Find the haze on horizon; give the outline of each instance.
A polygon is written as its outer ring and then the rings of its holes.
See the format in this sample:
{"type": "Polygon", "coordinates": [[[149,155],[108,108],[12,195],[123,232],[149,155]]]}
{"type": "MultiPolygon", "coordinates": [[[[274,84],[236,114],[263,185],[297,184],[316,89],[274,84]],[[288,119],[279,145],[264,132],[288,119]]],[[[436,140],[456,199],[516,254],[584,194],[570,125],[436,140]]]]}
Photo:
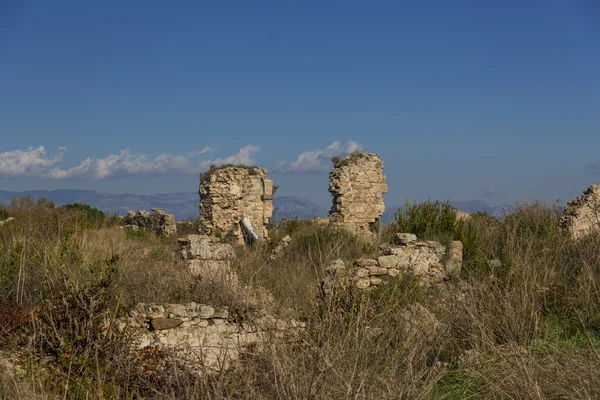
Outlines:
{"type": "Polygon", "coordinates": [[[378,153],[384,162],[389,188],[385,204],[398,205],[409,199],[483,200],[492,205],[527,200],[569,200],[600,178],[600,4],[592,0],[519,2],[511,0],[495,4],[471,1],[377,2],[242,2],[218,3],[181,1],[175,6],[158,1],[100,2],[7,0],[0,5],[0,190],[89,189],[118,193],[196,192],[199,173],[213,163],[242,163],[263,166],[280,188],[277,194],[307,198],[323,206],[331,203],[327,187],[330,157],[358,150],[378,153]]]}

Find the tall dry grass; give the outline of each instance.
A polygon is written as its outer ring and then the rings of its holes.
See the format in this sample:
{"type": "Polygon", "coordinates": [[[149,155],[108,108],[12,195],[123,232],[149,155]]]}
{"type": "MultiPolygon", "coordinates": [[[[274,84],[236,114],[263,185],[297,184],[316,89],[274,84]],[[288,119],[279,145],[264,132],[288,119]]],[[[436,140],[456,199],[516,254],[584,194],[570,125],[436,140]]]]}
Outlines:
{"type": "MultiPolygon", "coordinates": [[[[164,367],[149,375],[141,372],[141,360],[122,350],[130,339],[116,334],[106,336],[102,324],[138,302],[194,301],[230,305],[244,319],[244,293],[232,293],[195,281],[174,255],[175,238],[164,239],[142,232],[132,233],[119,230],[113,221],[91,224],[76,210],[58,210],[42,203],[7,210],[16,220],[0,228],[0,296],[36,322],[19,331],[12,326],[2,353],[15,359],[11,375],[2,374],[0,389],[4,398],[27,395],[33,398],[280,399],[415,399],[504,398],[525,399],[600,398],[600,234],[574,241],[557,226],[558,211],[549,204],[519,204],[515,213],[500,221],[485,215],[475,215],[467,222],[445,227],[444,235],[459,236],[465,245],[463,274],[437,287],[423,287],[414,276],[388,280],[387,285],[365,292],[348,288],[326,298],[321,295],[320,284],[326,266],[338,257],[350,263],[357,258],[376,256],[379,243],[368,243],[342,230],[299,221],[275,228],[271,234],[275,242],[288,233],[294,240],[278,260],[268,261],[272,244],[237,249],[234,266],[246,291],[265,289],[270,300],[258,304],[276,316],[299,319],[307,324],[296,340],[274,341],[245,353],[241,362],[228,371],[204,377],[193,373],[166,354],[152,354],[164,367]]],[[[416,223],[431,236],[436,231],[416,223]]]]}

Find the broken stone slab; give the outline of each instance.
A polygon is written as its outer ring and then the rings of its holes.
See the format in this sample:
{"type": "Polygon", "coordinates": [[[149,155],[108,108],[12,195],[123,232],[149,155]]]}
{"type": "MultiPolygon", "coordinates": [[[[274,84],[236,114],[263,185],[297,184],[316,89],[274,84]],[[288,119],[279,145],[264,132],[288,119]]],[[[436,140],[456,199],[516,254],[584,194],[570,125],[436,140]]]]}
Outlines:
{"type": "Polygon", "coordinates": [[[366,268],[379,265],[377,260],[369,258],[361,258],[356,261],[354,265],[358,268],[366,268]]]}
{"type": "Polygon", "coordinates": [[[415,234],[407,233],[397,233],[394,239],[394,243],[397,245],[405,246],[415,242],[417,241],[417,237],[415,234]]]}
{"type": "Polygon", "coordinates": [[[158,331],[175,328],[182,324],[182,320],[180,319],[175,319],[164,318],[160,319],[153,319],[151,322],[151,328],[158,331]]]}
{"type": "Polygon", "coordinates": [[[292,238],[288,235],[286,235],[280,242],[272,251],[269,257],[269,261],[274,261],[280,257],[283,253],[286,248],[291,244],[292,240],[292,238]]]}
{"type": "Polygon", "coordinates": [[[244,237],[246,242],[249,243],[259,242],[262,241],[262,236],[261,236],[249,217],[245,216],[240,222],[241,227],[244,232],[244,237]]]}

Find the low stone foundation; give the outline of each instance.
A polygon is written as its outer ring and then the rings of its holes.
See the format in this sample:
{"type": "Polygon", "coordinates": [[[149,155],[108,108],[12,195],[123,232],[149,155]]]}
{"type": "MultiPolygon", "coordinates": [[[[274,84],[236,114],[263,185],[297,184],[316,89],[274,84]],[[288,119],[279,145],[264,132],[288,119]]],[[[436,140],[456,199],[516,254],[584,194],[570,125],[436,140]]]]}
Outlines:
{"type": "Polygon", "coordinates": [[[149,212],[144,210],[140,210],[136,212],[131,210],[124,218],[124,221],[127,229],[137,229],[142,228],[162,236],[168,236],[176,233],[177,231],[174,215],[165,213],[161,208],[154,208],[149,212]]]}
{"type": "Polygon", "coordinates": [[[363,258],[355,261],[353,267],[347,267],[342,260],[335,260],[326,270],[327,274],[323,282],[324,295],[330,295],[336,287],[352,285],[360,289],[366,289],[370,287],[385,284],[384,277],[396,277],[408,273],[412,274],[420,278],[422,284],[427,285],[436,284],[448,279],[450,275],[459,273],[462,267],[463,246],[460,241],[453,241],[447,250],[441,243],[433,241],[417,241],[416,236],[411,234],[397,234],[395,244],[386,244],[381,246],[380,256],[376,259],[363,258]]]}
{"type": "Polygon", "coordinates": [[[208,280],[214,283],[225,284],[228,286],[237,286],[238,281],[237,276],[231,266],[231,263],[235,256],[234,251],[231,245],[219,242],[216,238],[203,235],[189,235],[185,237],[178,239],[178,252],[181,259],[187,262],[190,272],[204,280],[208,280]]]}
{"type": "Polygon", "coordinates": [[[121,331],[128,329],[136,334],[136,349],[157,348],[170,351],[181,362],[199,373],[223,371],[239,360],[241,354],[252,347],[260,346],[273,340],[295,335],[305,325],[295,320],[286,321],[274,318],[265,313],[245,322],[235,321],[226,307],[217,308],[192,302],[187,304],[168,304],[164,305],[148,304],[138,304],[127,317],[117,320],[117,326],[121,331]]]}

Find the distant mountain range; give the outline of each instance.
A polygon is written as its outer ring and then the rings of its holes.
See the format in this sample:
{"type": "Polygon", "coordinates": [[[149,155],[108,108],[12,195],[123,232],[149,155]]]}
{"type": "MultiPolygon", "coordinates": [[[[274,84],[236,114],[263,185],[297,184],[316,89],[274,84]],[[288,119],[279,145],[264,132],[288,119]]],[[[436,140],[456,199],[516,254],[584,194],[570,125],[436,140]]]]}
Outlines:
{"type": "Polygon", "coordinates": [[[126,194],[115,194],[91,190],[40,190],[17,192],[0,190],[0,203],[8,204],[13,197],[21,197],[30,196],[37,199],[41,197],[53,202],[58,206],[73,203],[83,203],[112,214],[125,215],[128,210],[136,210],[156,208],[161,208],[168,213],[172,213],[179,220],[198,217],[199,213],[198,205],[199,199],[198,193],[161,193],[149,195],[126,194]]]}
{"type": "MultiPolygon", "coordinates": [[[[130,210],[161,208],[167,212],[174,214],[177,220],[192,219],[198,217],[199,213],[198,204],[199,199],[198,193],[192,192],[170,193],[161,193],[149,195],[126,194],[115,194],[91,190],[38,190],[18,192],[0,190],[0,204],[9,204],[13,197],[21,197],[30,196],[36,199],[41,198],[52,201],[58,206],[73,203],[83,203],[112,214],[125,215],[130,210]]],[[[327,217],[329,210],[322,207],[309,200],[290,196],[281,196],[274,199],[275,214],[274,218],[277,223],[283,218],[292,219],[297,218],[301,219],[322,218],[327,217]]],[[[473,201],[456,201],[450,202],[453,206],[463,211],[471,213],[482,211],[499,218],[515,210],[513,205],[501,205],[493,207],[482,201],[475,200],[473,201]]],[[[383,224],[391,222],[397,209],[404,206],[388,207],[384,213],[382,219],[383,224]]]]}

